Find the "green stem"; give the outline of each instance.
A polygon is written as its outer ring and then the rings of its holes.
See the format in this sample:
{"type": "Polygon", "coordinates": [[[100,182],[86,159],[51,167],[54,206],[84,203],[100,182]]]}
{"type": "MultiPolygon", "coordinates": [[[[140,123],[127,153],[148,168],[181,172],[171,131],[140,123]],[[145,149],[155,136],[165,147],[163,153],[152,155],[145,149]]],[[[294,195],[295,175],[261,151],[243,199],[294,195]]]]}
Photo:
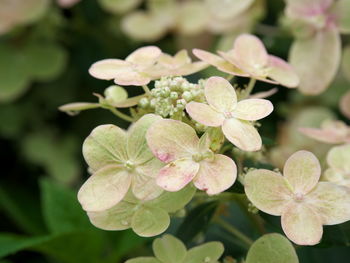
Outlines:
{"type": "Polygon", "coordinates": [[[256,79],[255,78],[251,78],[249,82],[247,87],[244,92],[244,98],[250,97],[249,96],[251,93],[256,83],[256,79]]]}
{"type": "Polygon", "coordinates": [[[255,242],[239,230],[230,224],[220,218],[216,218],[215,221],[216,222],[224,229],[229,232],[237,238],[244,243],[244,245],[248,248],[255,242]]]}
{"type": "Polygon", "coordinates": [[[133,118],[121,112],[115,108],[113,107],[109,107],[108,109],[115,115],[120,118],[128,122],[132,122],[134,121],[133,118]]]}
{"type": "Polygon", "coordinates": [[[143,89],[146,94],[150,94],[150,90],[147,85],[143,85],[142,87],[143,89]]]}

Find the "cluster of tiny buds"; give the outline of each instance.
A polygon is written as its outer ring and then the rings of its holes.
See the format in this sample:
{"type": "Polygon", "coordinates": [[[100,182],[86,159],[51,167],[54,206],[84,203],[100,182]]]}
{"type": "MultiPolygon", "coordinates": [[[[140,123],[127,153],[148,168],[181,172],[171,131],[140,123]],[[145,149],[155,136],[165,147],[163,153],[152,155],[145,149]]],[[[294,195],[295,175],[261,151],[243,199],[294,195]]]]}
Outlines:
{"type": "Polygon", "coordinates": [[[200,80],[199,84],[195,84],[188,82],[185,78],[181,77],[164,77],[159,80],[155,81],[154,87],[151,91],[149,98],[142,98],[139,103],[139,107],[143,109],[150,110],[155,113],[161,116],[174,118],[175,117],[182,118],[184,115],[184,110],[187,103],[191,101],[195,101],[202,102],[204,99],[203,86],[200,80]]]}

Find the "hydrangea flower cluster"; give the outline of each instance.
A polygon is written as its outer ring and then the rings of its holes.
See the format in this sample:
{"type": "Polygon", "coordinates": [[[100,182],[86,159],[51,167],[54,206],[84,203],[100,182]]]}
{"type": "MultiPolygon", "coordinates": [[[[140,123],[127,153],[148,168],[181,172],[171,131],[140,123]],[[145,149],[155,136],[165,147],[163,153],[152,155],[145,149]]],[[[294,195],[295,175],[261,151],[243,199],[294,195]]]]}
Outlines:
{"type": "MultiPolygon", "coordinates": [[[[296,152],[290,156],[284,166],[283,175],[275,171],[245,167],[245,158],[258,162],[266,159],[257,123],[272,113],[274,106],[269,100],[262,98],[272,94],[271,91],[251,94],[256,80],[293,88],[299,85],[299,78],[287,62],[268,53],[263,44],[256,36],[244,34],[237,37],[231,50],[215,55],[203,50],[194,49],[193,54],[203,61],[192,62],[187,51],[180,51],[173,56],[162,52],[159,48],[152,46],[137,49],[124,60],[116,59],[106,59],[92,64],[89,73],[96,78],[113,81],[118,85],[143,87],[144,94],[129,98],[127,89],[116,85],[108,86],[103,95],[95,94],[99,99],[98,103],[83,103],[63,105],[60,110],[71,112],[100,107],[109,110],[117,116],[133,123],[126,131],[112,124],[101,125],[94,129],[83,144],[83,154],[92,174],[79,190],[78,199],[93,225],[106,230],[122,230],[130,228],[140,236],[150,237],[163,233],[170,225],[170,215],[184,208],[193,198],[218,199],[229,196],[228,200],[234,200],[236,194],[233,185],[238,181],[244,188],[248,210],[258,213],[257,209],[269,214],[282,217],[282,229],[290,240],[299,245],[314,245],[321,241],[323,225],[339,224],[350,220],[350,212],[349,167],[349,133],[347,125],[337,122],[327,122],[321,129],[303,128],[301,132],[320,140],[345,145],[334,147],[328,154],[328,167],[320,183],[321,169],[319,161],[313,153],[303,150],[296,152]],[[227,78],[212,76],[193,83],[183,77],[200,71],[210,65],[228,74],[227,78]],[[240,87],[239,82],[232,83],[232,75],[250,79],[248,86],[240,87]],[[125,108],[130,108],[131,116],[126,113],[125,108]],[[197,129],[199,123],[204,129],[197,129]]],[[[216,243],[215,254],[208,245],[208,251],[196,247],[188,251],[178,240],[170,236],[165,236],[154,243],[155,258],[137,258],[127,262],[167,262],[182,263],[216,262],[223,252],[216,243]],[[176,248],[176,252],[169,250],[169,246],[176,248]]],[[[271,236],[271,240],[283,243],[295,262],[296,255],[289,241],[280,236],[271,236]]],[[[218,212],[215,222],[222,222],[218,212]]],[[[252,244],[249,238],[243,238],[245,243],[252,244]]],[[[247,258],[256,258],[258,254],[253,253],[247,258]]]]}

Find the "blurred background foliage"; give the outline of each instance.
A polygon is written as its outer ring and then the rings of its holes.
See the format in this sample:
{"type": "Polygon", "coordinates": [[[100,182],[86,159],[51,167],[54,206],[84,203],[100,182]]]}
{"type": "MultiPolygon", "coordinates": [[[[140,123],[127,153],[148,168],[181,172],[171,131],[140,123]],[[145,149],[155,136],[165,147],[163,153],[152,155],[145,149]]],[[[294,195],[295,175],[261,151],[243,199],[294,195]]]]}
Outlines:
{"type": "MultiPolygon", "coordinates": [[[[97,229],[91,225],[76,199],[77,190],[88,175],[81,153],[82,142],[94,127],[101,124],[110,123],[127,128],[127,124],[107,111],[96,109],[71,117],[57,110],[60,105],[76,101],[97,101],[92,93],[102,93],[108,84],[88,76],[88,69],[93,62],[105,58],[124,58],[136,48],[151,43],[172,54],[182,48],[228,49],[238,33],[251,31],[261,37],[271,54],[286,58],[293,39],[292,34],[278,24],[285,5],[282,0],[256,0],[248,20],[237,19],[230,21],[231,25],[228,29],[216,25],[216,30],[209,30],[201,24],[203,3],[196,3],[181,15],[179,21],[161,25],[155,20],[159,13],[171,18],[170,13],[154,7],[167,1],[159,0],[144,2],[140,0],[84,0],[80,1],[20,0],[0,0],[0,150],[2,169],[0,179],[0,262],[61,262],[66,263],[122,262],[127,258],[150,254],[151,239],[140,238],[131,231],[109,232],[97,229]],[[147,30],[154,33],[144,35],[147,30]]],[[[272,162],[275,167],[281,167],[287,156],[300,148],[315,151],[322,160],[328,148],[297,133],[297,128],[305,125],[318,127],[324,118],[339,118],[345,121],[338,109],[339,98],[349,89],[349,83],[340,72],[330,88],[323,94],[311,97],[303,96],[296,91],[282,88],[271,99],[276,109],[263,123],[261,130],[267,148],[272,150],[267,162],[272,162]]],[[[235,202],[217,201],[203,202],[197,198],[189,207],[185,217],[175,217],[168,232],[174,234],[190,247],[205,240],[216,240],[225,243],[225,254],[237,259],[245,256],[247,248],[239,246],[236,240],[225,231],[209,223],[215,213],[223,213],[231,223],[254,239],[266,231],[282,232],[278,219],[262,213],[267,227],[263,228],[260,221],[250,214],[247,221],[246,199],[235,202]]],[[[347,262],[350,257],[350,224],[326,227],[322,243],[315,247],[303,247],[296,249],[301,262],[347,262]]],[[[210,67],[192,80],[219,73],[210,67]]],[[[255,91],[265,91],[275,86],[260,82],[255,91]]],[[[249,167],[266,167],[265,163],[252,162],[245,164],[249,167]]],[[[135,86],[128,89],[130,96],[142,93],[135,86]]],[[[243,191],[239,184],[230,189],[238,193],[243,191]]],[[[219,23],[226,25],[225,19],[219,23]]],[[[183,5],[188,1],[179,1],[183,5]]],[[[344,37],[344,43],[350,41],[344,37]]],[[[245,83],[239,79],[238,84],[245,83]]]]}

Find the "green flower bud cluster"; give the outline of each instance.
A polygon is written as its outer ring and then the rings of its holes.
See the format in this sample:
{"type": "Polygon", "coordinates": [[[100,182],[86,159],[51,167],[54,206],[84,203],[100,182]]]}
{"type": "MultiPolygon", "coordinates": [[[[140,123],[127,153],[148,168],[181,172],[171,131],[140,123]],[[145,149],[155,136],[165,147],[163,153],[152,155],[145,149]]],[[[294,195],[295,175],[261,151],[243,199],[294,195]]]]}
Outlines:
{"type": "Polygon", "coordinates": [[[144,110],[150,111],[155,113],[163,117],[170,117],[176,119],[181,119],[184,115],[184,111],[187,103],[191,101],[196,101],[200,102],[204,101],[203,85],[200,80],[199,84],[195,84],[188,82],[185,78],[181,77],[164,77],[159,80],[155,81],[155,87],[151,91],[151,95],[147,98],[142,98],[139,103],[139,107],[144,110]]]}

